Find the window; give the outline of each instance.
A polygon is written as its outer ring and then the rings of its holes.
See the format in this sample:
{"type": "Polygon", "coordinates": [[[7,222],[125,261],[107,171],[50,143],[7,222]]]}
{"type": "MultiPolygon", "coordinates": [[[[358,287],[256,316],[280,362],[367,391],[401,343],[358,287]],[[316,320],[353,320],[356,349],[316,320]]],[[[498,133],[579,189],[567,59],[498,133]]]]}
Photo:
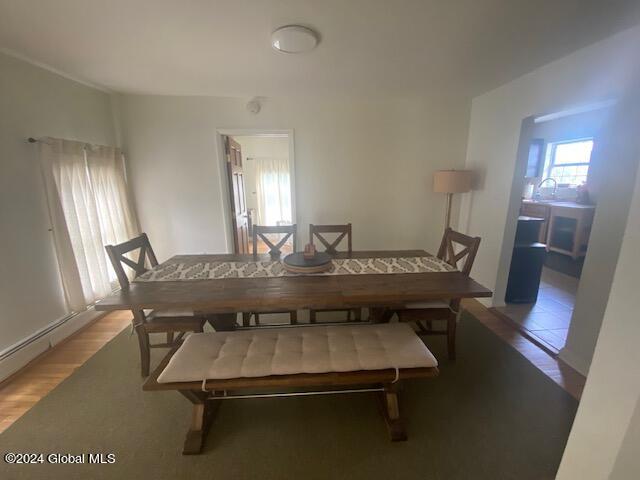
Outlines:
{"type": "Polygon", "coordinates": [[[550,162],[547,176],[555,179],[559,185],[568,185],[574,187],[586,182],[587,180],[593,143],[593,139],[582,139],[582,140],[554,143],[550,145],[550,162]]]}
{"type": "Polygon", "coordinates": [[[103,245],[124,242],[138,234],[137,220],[128,196],[122,153],[117,148],[103,146],[96,146],[74,141],[49,138],[40,142],[42,171],[44,176],[56,247],[68,305],[72,311],[79,312],[97,300],[109,294],[114,288],[116,279],[103,245]]]}

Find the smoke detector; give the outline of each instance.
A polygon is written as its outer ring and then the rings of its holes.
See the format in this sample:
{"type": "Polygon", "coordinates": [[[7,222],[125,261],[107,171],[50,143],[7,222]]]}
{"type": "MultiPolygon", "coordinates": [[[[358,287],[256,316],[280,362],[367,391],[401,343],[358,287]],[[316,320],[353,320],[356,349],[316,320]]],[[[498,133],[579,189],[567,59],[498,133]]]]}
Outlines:
{"type": "Polygon", "coordinates": [[[255,98],[246,103],[246,107],[247,111],[252,114],[254,114],[254,115],[259,113],[261,109],[261,104],[259,98],[255,98]]]}

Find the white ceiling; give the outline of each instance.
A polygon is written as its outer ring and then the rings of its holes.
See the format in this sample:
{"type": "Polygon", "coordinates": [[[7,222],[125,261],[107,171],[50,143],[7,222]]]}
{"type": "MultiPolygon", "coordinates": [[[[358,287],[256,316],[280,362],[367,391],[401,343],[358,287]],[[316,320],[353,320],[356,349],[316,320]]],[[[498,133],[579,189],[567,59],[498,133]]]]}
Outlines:
{"type": "Polygon", "coordinates": [[[0,0],[0,46],[88,82],[116,91],[167,94],[241,96],[299,94],[378,94],[401,95],[438,89],[469,95],[482,93],[575,50],[640,22],[640,0],[211,0],[0,0]],[[295,22],[318,30],[322,42],[313,52],[300,55],[285,55],[270,49],[270,33],[278,27],[295,22]]]}

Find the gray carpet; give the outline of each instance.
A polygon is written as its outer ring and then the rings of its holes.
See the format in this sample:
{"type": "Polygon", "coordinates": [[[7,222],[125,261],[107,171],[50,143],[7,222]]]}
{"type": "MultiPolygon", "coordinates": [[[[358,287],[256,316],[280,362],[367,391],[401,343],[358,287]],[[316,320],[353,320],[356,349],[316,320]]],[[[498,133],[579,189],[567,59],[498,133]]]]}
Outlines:
{"type": "MultiPolygon", "coordinates": [[[[104,478],[173,479],[191,478],[244,479],[551,479],[555,476],[577,406],[576,401],[470,315],[464,315],[459,328],[459,360],[453,364],[445,360],[443,338],[433,337],[426,342],[442,363],[439,378],[406,382],[401,393],[401,412],[405,415],[409,438],[408,442],[390,443],[373,394],[226,401],[219,409],[202,456],[183,456],[180,452],[190,416],[190,403],[176,392],[141,392],[136,339],[123,332],[0,436],[0,452],[115,453],[115,465],[9,465],[0,462],[0,479],[100,479],[104,478]]],[[[155,362],[164,351],[157,351],[155,362]]]]}

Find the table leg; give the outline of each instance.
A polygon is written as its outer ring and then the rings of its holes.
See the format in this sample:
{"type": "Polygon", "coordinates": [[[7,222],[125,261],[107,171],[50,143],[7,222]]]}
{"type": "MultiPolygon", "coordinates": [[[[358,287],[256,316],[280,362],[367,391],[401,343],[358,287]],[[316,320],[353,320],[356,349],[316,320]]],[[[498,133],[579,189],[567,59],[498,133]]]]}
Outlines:
{"type": "Polygon", "coordinates": [[[145,328],[146,319],[143,310],[133,310],[134,319],[133,320],[133,324],[138,338],[140,354],[141,372],[142,377],[146,377],[149,375],[150,367],[150,348],[149,335],[145,328]]]}
{"type": "Polygon", "coordinates": [[[180,393],[193,403],[192,419],[190,428],[186,436],[182,453],[185,455],[199,454],[202,450],[209,429],[216,411],[219,405],[219,401],[215,401],[207,398],[207,393],[188,390],[181,390],[180,393]]]}
{"type": "Polygon", "coordinates": [[[379,307],[369,308],[369,321],[372,323],[389,323],[395,312],[393,309],[379,307]]]}
{"type": "Polygon", "coordinates": [[[209,323],[214,329],[216,331],[232,331],[236,329],[236,319],[237,315],[234,313],[226,313],[222,314],[207,314],[206,316],[209,323]]]}

